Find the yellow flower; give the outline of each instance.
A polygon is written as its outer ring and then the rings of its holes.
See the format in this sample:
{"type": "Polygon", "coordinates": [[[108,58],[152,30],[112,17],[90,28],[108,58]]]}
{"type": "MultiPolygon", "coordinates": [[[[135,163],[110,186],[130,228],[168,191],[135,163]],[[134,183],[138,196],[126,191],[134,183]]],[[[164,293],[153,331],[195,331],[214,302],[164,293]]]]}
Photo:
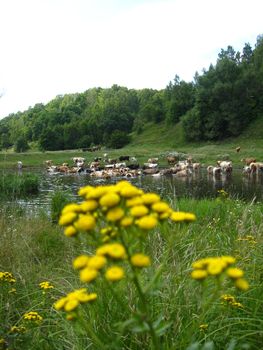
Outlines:
{"type": "Polygon", "coordinates": [[[80,210],[80,208],[78,204],[74,203],[69,203],[71,204],[67,204],[62,210],[61,214],[63,215],[70,212],[74,212],[78,213],[80,210]]]}
{"type": "Polygon", "coordinates": [[[229,265],[233,264],[237,261],[236,260],[234,257],[230,256],[222,256],[223,261],[224,261],[229,265]]]}
{"type": "Polygon", "coordinates": [[[75,227],[71,225],[69,226],[68,226],[64,229],[64,233],[66,235],[64,236],[71,237],[77,234],[77,231],[75,227]]]}
{"type": "Polygon", "coordinates": [[[196,221],[196,215],[192,213],[185,213],[185,216],[184,221],[187,222],[191,222],[196,221]]]}
{"type": "Polygon", "coordinates": [[[76,219],[77,215],[75,212],[68,212],[64,214],[63,213],[59,220],[59,225],[64,226],[66,226],[72,224],[75,219],[76,219]]]}
{"type": "Polygon", "coordinates": [[[74,259],[73,264],[73,268],[78,270],[83,268],[86,267],[89,261],[90,257],[86,255],[82,255],[78,256],[78,257],[74,259]]]}
{"type": "Polygon", "coordinates": [[[137,188],[129,184],[129,185],[124,186],[121,190],[120,192],[121,196],[125,198],[129,198],[137,196],[142,194],[143,192],[144,191],[140,190],[137,188]]]}
{"type": "Polygon", "coordinates": [[[108,268],[105,274],[105,278],[110,281],[118,281],[124,278],[124,272],[123,268],[122,268],[118,266],[113,266],[109,268],[108,268]]]}
{"type": "Polygon", "coordinates": [[[224,265],[222,265],[221,261],[216,259],[208,265],[207,270],[207,271],[209,275],[214,275],[212,276],[218,275],[222,273],[224,268],[224,265]]]}
{"type": "Polygon", "coordinates": [[[141,217],[147,215],[149,211],[147,207],[143,205],[137,205],[139,206],[135,206],[131,208],[130,212],[132,216],[137,217],[141,217]]]}
{"type": "Polygon", "coordinates": [[[235,279],[236,279],[240,278],[244,276],[244,274],[243,270],[242,270],[238,268],[228,268],[226,272],[229,277],[235,279]]]}
{"type": "Polygon", "coordinates": [[[118,207],[111,209],[108,211],[106,216],[107,220],[112,222],[119,221],[125,214],[123,209],[119,207],[118,207]]]}
{"type": "Polygon", "coordinates": [[[88,212],[96,210],[98,206],[98,202],[95,200],[91,199],[81,203],[80,206],[81,211],[84,212],[88,212]]]}
{"type": "Polygon", "coordinates": [[[124,259],[126,257],[126,253],[125,249],[122,244],[116,243],[111,243],[113,244],[108,244],[107,255],[112,258],[115,259],[124,259]]]}
{"type": "Polygon", "coordinates": [[[88,267],[86,267],[80,271],[80,280],[87,283],[91,282],[95,279],[96,279],[98,275],[98,271],[94,269],[92,269],[88,267]]]}
{"type": "Polygon", "coordinates": [[[239,290],[245,291],[249,289],[249,285],[247,281],[246,280],[242,278],[239,278],[235,280],[235,284],[236,288],[241,289],[239,290]]]}
{"type": "Polygon", "coordinates": [[[160,213],[166,212],[170,212],[171,210],[168,204],[164,202],[157,202],[152,205],[152,209],[157,212],[160,213]]]}
{"type": "Polygon", "coordinates": [[[49,281],[45,281],[40,283],[39,284],[40,288],[43,289],[53,289],[54,287],[49,281]]]}
{"type": "Polygon", "coordinates": [[[120,224],[122,227],[126,227],[131,226],[133,222],[133,218],[131,217],[125,217],[121,220],[120,224]]]}
{"type": "Polygon", "coordinates": [[[203,270],[194,270],[193,272],[192,270],[191,276],[192,278],[197,280],[201,280],[205,279],[208,275],[207,271],[203,270]]]}
{"type": "Polygon", "coordinates": [[[227,294],[224,295],[223,296],[222,294],[221,299],[227,302],[235,302],[235,297],[231,295],[227,294]]]}
{"type": "Polygon", "coordinates": [[[81,188],[80,188],[78,192],[78,195],[83,197],[87,197],[85,196],[94,188],[91,186],[86,186],[81,188]]]}
{"type": "Polygon", "coordinates": [[[120,201],[120,196],[118,194],[114,193],[108,193],[101,197],[99,202],[102,207],[113,207],[117,205],[120,201]]]}
{"type": "Polygon", "coordinates": [[[107,190],[106,186],[100,186],[93,188],[89,190],[85,197],[87,199],[97,199],[103,196],[107,191],[107,190]]]}
{"type": "Polygon", "coordinates": [[[67,297],[64,297],[60,299],[54,303],[54,308],[57,310],[61,310],[63,308],[67,301],[67,297]]]}
{"type": "Polygon", "coordinates": [[[150,258],[147,256],[143,254],[141,254],[137,253],[139,254],[134,254],[131,258],[131,262],[133,266],[140,267],[146,267],[150,266],[151,262],[150,258]]]}
{"type": "Polygon", "coordinates": [[[91,215],[87,214],[80,217],[79,217],[78,221],[75,222],[75,226],[77,230],[82,231],[89,231],[93,230],[96,225],[96,221],[94,217],[91,215]]]}
{"type": "Polygon", "coordinates": [[[145,230],[149,230],[153,228],[158,224],[158,221],[154,216],[150,215],[146,215],[148,216],[144,216],[136,221],[136,223],[140,228],[145,230]]]}
{"type": "Polygon", "coordinates": [[[175,222],[183,222],[185,219],[185,213],[183,212],[177,211],[179,212],[173,211],[170,216],[171,220],[175,222]]]}
{"type": "Polygon", "coordinates": [[[130,199],[127,199],[126,201],[126,205],[127,207],[131,207],[143,204],[143,201],[141,196],[137,196],[130,199]]]}
{"type": "Polygon", "coordinates": [[[32,312],[28,312],[23,315],[23,318],[26,320],[38,322],[41,322],[43,319],[44,318],[37,313],[38,312],[30,311],[32,312]]]}
{"type": "Polygon", "coordinates": [[[147,193],[143,195],[142,196],[141,198],[144,204],[149,205],[153,204],[160,201],[160,196],[154,193],[147,193]]]}
{"type": "Polygon", "coordinates": [[[99,270],[104,267],[107,261],[105,257],[103,256],[94,256],[90,257],[90,258],[88,262],[88,267],[92,269],[99,270]]]}
{"type": "Polygon", "coordinates": [[[65,311],[68,312],[75,310],[78,306],[79,305],[79,301],[75,299],[71,300],[70,300],[65,303],[64,308],[65,311]]]}

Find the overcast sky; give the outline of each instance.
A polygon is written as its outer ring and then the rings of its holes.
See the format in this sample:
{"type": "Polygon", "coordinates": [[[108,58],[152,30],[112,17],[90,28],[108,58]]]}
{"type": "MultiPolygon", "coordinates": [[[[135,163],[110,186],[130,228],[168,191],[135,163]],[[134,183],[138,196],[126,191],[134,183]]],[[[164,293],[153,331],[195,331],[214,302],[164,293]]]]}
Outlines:
{"type": "Polygon", "coordinates": [[[250,43],[254,49],[257,35],[263,34],[263,0],[109,0],[0,0],[0,34],[1,40],[0,63],[0,92],[4,93],[0,100],[0,118],[27,108],[41,102],[46,103],[60,94],[82,92],[93,87],[110,87],[114,84],[136,89],[147,88],[163,89],[178,74],[182,80],[191,81],[196,71],[201,72],[203,68],[208,68],[210,63],[215,63],[220,49],[231,45],[237,50],[241,50],[246,42],[250,43]]]}

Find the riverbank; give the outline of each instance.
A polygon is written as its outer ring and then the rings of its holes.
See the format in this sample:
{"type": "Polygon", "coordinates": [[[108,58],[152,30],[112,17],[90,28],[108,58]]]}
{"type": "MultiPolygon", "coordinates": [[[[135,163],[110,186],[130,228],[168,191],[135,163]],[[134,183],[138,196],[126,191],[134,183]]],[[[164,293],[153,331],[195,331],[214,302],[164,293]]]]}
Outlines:
{"type": "MultiPolygon", "coordinates": [[[[194,212],[197,218],[196,222],[189,224],[171,224],[159,226],[151,232],[143,245],[146,252],[151,256],[152,266],[142,271],[141,282],[146,285],[155,276],[156,280],[148,301],[152,316],[157,320],[163,350],[187,349],[192,344],[192,349],[202,349],[205,343],[213,342],[215,349],[260,349],[263,341],[262,332],[262,256],[262,223],[263,203],[246,204],[241,201],[228,199],[223,192],[216,200],[200,200],[184,199],[170,203],[175,210],[194,212]],[[229,283],[223,283],[221,289],[207,305],[214,286],[213,282],[203,284],[190,278],[192,263],[201,258],[219,256],[223,255],[232,256],[236,259],[236,265],[245,272],[245,277],[251,287],[245,291],[238,291],[229,283]],[[235,300],[235,304],[219,297],[230,294],[235,300]]],[[[38,217],[27,217],[19,207],[2,207],[0,214],[1,238],[0,262],[2,271],[11,271],[17,281],[11,284],[1,301],[1,331],[0,338],[8,342],[10,348],[39,350],[68,349],[81,350],[88,347],[99,350],[103,349],[90,334],[88,329],[83,330],[73,321],[66,321],[63,314],[52,307],[54,301],[76,288],[81,288],[86,286],[79,281],[77,272],[73,270],[71,265],[73,258],[84,252],[89,254],[94,250],[82,242],[65,237],[60,227],[53,225],[48,217],[42,212],[38,217]],[[26,323],[26,332],[10,332],[11,327],[24,325],[23,320],[24,312],[35,311],[44,319],[40,322],[26,323]],[[43,290],[38,284],[47,280],[54,288],[43,290]]],[[[89,287],[89,291],[97,291],[98,299],[87,307],[83,306],[83,317],[89,320],[99,340],[106,349],[151,349],[151,342],[146,329],[127,320],[136,303],[136,294],[132,286],[127,284],[124,279],[112,288],[99,281],[89,287]]]]}

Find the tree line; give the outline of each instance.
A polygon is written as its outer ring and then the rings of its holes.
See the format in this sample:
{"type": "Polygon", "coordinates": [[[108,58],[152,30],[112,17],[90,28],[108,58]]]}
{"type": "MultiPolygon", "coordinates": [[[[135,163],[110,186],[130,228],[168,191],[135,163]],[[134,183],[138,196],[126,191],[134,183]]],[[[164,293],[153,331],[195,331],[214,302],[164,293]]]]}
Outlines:
{"type": "Polygon", "coordinates": [[[253,119],[263,115],[263,36],[258,36],[254,50],[247,42],[241,52],[236,52],[232,46],[222,49],[218,56],[216,64],[204,69],[201,74],[196,73],[192,82],[185,82],[177,76],[162,90],[146,89],[136,90],[114,85],[110,88],[93,88],[81,93],[60,95],[45,105],[41,103],[34,106],[23,112],[11,114],[0,121],[0,148],[4,149],[13,146],[17,152],[25,151],[31,143],[36,143],[41,150],[56,150],[84,148],[99,144],[112,148],[120,148],[129,143],[131,131],[140,134],[149,122],[173,124],[181,122],[186,140],[190,141],[211,140],[221,140],[228,137],[237,136],[246,128],[253,119]]]}

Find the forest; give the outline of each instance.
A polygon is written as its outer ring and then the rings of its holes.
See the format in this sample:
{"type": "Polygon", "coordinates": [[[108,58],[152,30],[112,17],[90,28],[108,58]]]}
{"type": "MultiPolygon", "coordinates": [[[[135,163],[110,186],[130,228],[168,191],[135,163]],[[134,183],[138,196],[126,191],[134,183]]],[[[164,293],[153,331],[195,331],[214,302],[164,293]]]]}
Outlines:
{"type": "Polygon", "coordinates": [[[46,104],[39,103],[25,111],[9,115],[0,121],[0,149],[5,150],[11,147],[17,152],[23,152],[32,147],[45,151],[87,148],[97,144],[111,148],[121,148],[131,141],[131,134],[140,134],[150,121],[154,123],[166,122],[167,126],[181,122],[186,141],[214,141],[237,136],[255,119],[263,116],[263,35],[258,35],[254,50],[248,42],[244,46],[242,52],[237,51],[231,46],[221,50],[214,65],[210,65],[208,69],[203,69],[202,74],[196,73],[192,82],[186,82],[177,75],[163,90],[145,89],[137,90],[115,85],[110,88],[94,87],[82,93],[59,95],[46,104]]]}

